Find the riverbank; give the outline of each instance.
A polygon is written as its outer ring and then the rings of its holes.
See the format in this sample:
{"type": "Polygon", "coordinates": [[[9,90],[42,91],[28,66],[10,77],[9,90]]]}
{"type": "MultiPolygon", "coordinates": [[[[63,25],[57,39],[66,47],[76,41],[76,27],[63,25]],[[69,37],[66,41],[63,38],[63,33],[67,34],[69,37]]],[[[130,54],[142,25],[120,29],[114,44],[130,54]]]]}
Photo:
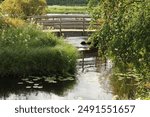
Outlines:
{"type": "Polygon", "coordinates": [[[54,34],[50,33],[43,32],[35,27],[29,26],[25,26],[27,27],[13,27],[1,30],[0,33],[1,38],[0,43],[0,76],[1,78],[6,77],[4,78],[11,77],[18,77],[39,76],[59,76],[66,77],[70,75],[74,75],[76,71],[76,66],[77,52],[75,48],[71,45],[67,44],[63,41],[63,39],[56,37],[54,34]]]}

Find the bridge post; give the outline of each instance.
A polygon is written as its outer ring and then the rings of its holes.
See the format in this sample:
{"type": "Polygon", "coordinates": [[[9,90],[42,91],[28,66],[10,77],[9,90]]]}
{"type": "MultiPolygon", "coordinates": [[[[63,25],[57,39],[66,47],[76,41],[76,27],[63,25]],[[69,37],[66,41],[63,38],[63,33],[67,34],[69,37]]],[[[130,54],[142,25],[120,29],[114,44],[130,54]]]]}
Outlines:
{"type": "Polygon", "coordinates": [[[83,37],[85,34],[85,17],[83,17],[83,37]]]}
{"type": "Polygon", "coordinates": [[[59,25],[60,29],[60,37],[62,34],[62,19],[61,16],[59,20],[60,22],[60,27],[59,25]]]}

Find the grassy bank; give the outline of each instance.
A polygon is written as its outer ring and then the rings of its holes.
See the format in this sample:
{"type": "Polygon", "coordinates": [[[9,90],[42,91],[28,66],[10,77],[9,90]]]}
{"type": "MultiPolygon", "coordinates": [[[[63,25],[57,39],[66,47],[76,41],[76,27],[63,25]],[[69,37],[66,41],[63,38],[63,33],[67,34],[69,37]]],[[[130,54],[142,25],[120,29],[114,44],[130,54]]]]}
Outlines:
{"type": "Polygon", "coordinates": [[[77,52],[75,48],[68,44],[64,43],[64,41],[62,40],[50,33],[46,33],[39,30],[34,27],[28,26],[25,27],[27,28],[20,27],[15,28],[11,27],[12,28],[7,28],[7,30],[1,29],[0,32],[0,77],[10,77],[14,76],[14,77],[18,76],[22,77],[33,76],[61,76],[66,77],[70,74],[72,75],[75,73],[76,69],[76,64],[77,52]]]}
{"type": "Polygon", "coordinates": [[[59,6],[53,5],[55,6],[49,6],[46,8],[46,12],[49,13],[63,13],[61,14],[66,13],[78,13],[82,14],[87,13],[87,7],[85,6],[59,6]]]}

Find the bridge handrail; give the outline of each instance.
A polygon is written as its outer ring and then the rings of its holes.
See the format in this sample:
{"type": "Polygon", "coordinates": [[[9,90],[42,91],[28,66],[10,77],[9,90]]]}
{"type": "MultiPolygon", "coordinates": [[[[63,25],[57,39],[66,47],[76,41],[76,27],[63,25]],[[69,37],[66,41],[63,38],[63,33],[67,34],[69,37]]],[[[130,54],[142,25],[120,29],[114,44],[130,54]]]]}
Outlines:
{"type": "Polygon", "coordinates": [[[50,26],[55,28],[53,29],[59,29],[59,32],[62,33],[62,30],[65,29],[82,29],[83,34],[87,28],[88,27],[89,27],[91,19],[91,17],[87,14],[54,14],[48,15],[48,14],[46,15],[36,16],[32,16],[28,17],[31,21],[31,19],[37,23],[38,23],[46,27],[50,26]]]}
{"type": "Polygon", "coordinates": [[[29,18],[38,19],[47,18],[45,19],[54,18],[92,18],[87,14],[52,14],[48,15],[49,14],[45,15],[41,15],[37,16],[39,15],[35,16],[30,16],[27,18],[31,19],[29,18]]]}

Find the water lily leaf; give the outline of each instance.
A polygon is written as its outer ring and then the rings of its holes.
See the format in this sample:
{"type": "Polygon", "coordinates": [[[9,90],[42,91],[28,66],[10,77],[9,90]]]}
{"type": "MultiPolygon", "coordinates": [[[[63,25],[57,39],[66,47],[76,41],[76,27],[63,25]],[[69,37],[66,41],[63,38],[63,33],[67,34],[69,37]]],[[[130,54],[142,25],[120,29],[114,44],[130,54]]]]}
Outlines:
{"type": "Polygon", "coordinates": [[[19,85],[23,84],[23,82],[18,82],[19,85]]]}
{"type": "Polygon", "coordinates": [[[31,89],[31,86],[26,86],[27,89],[31,89]]]}
{"type": "Polygon", "coordinates": [[[56,78],[54,77],[46,77],[45,80],[46,82],[51,83],[57,83],[56,78]]]}
{"type": "Polygon", "coordinates": [[[33,86],[33,88],[37,89],[39,87],[37,86],[33,86]]]}

